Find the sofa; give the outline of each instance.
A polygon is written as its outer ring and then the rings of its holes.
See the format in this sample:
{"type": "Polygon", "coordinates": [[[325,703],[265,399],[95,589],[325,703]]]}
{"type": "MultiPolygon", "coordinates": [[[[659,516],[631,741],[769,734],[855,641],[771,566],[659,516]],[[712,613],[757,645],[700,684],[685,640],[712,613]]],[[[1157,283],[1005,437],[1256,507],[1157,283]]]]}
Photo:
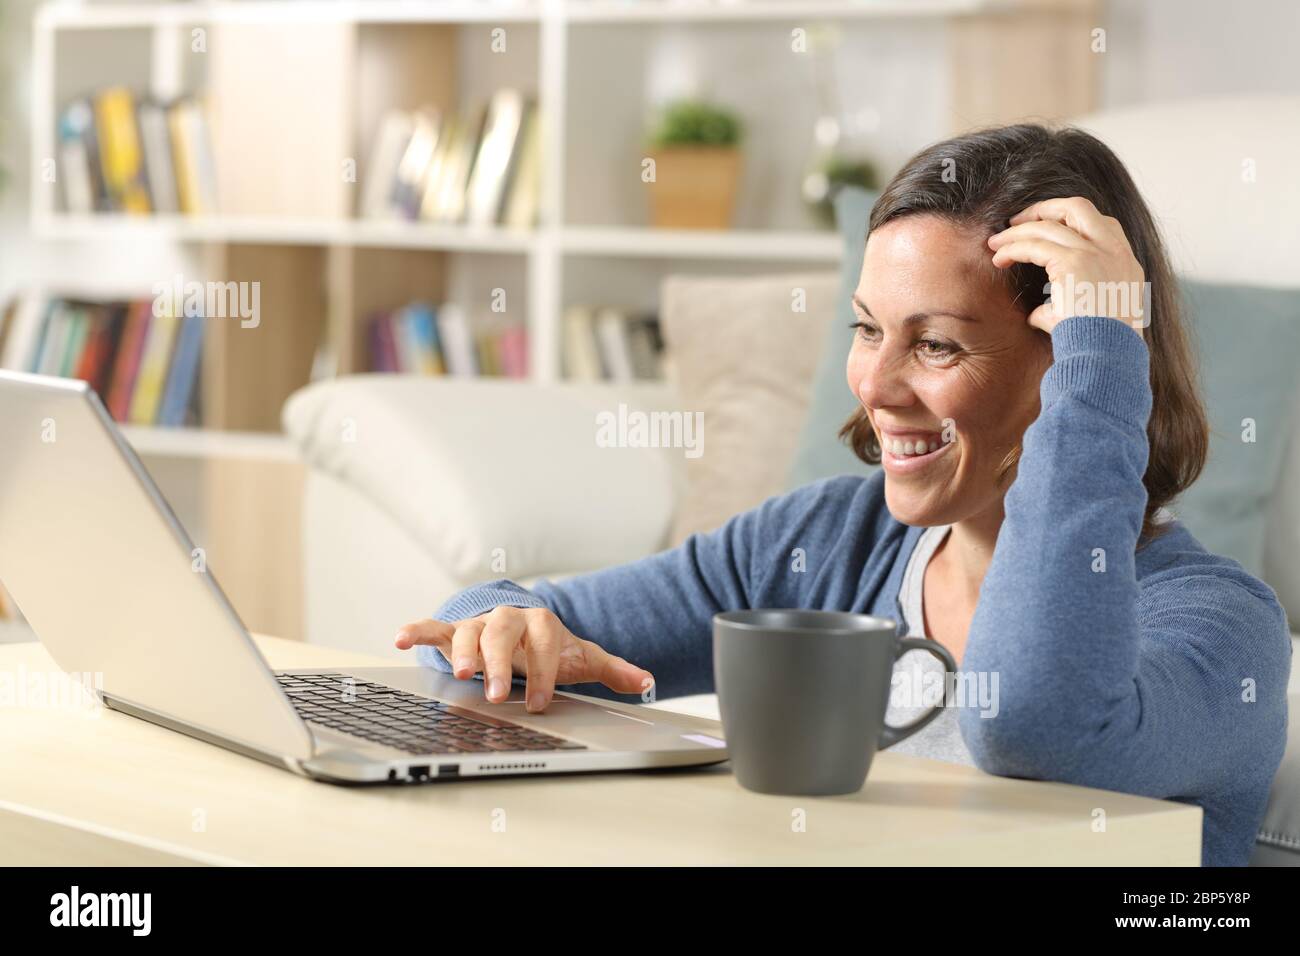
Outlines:
{"type": "MultiPolygon", "coordinates": [[[[696,329],[698,316],[678,317],[697,299],[723,293],[699,279],[679,279],[662,296],[670,351],[667,382],[540,384],[363,374],[315,384],[294,395],[285,407],[284,425],[308,466],[304,497],[305,631],[310,642],[400,659],[391,639],[398,624],[428,616],[452,592],[484,579],[506,577],[524,583],[588,571],[643,557],[674,543],[691,530],[679,520],[685,510],[697,511],[703,484],[722,479],[699,469],[679,448],[603,447],[592,437],[597,415],[615,410],[690,409],[702,399],[698,380],[688,396],[680,369],[713,345],[678,332],[687,352],[673,356],[674,329],[696,329]]],[[[1177,272],[1206,281],[1300,286],[1300,194],[1288,180],[1289,159],[1300,150],[1300,99],[1268,97],[1148,106],[1081,118],[1075,122],[1097,134],[1125,160],[1163,224],[1177,272]],[[1197,199],[1207,188],[1230,194],[1243,213],[1237,218],[1211,214],[1197,199]],[[1234,180],[1245,156],[1260,173],[1245,191],[1234,180]],[[1204,129],[1219,130],[1207,144],[1204,129]]],[[[1275,491],[1265,504],[1262,575],[1276,591],[1294,622],[1300,622],[1300,409],[1295,409],[1275,491]]],[[[785,425],[808,406],[811,384],[772,398],[769,433],[748,463],[722,466],[742,487],[712,492],[711,507],[740,510],[779,490],[795,448],[785,425]]],[[[1300,866],[1300,670],[1293,668],[1289,688],[1292,732],[1252,863],[1300,866]]],[[[655,704],[716,717],[716,700],[708,695],[655,704]]],[[[780,281],[819,290],[836,288],[833,274],[814,272],[780,281]]],[[[709,299],[714,315],[730,315],[730,305],[709,299]]],[[[725,279],[743,296],[744,284],[760,279],[725,279]]],[[[783,345],[788,360],[804,333],[783,345]]],[[[821,320],[830,325],[834,306],[826,303],[821,320]]],[[[793,363],[811,378],[813,369],[800,359],[793,363]]]]}

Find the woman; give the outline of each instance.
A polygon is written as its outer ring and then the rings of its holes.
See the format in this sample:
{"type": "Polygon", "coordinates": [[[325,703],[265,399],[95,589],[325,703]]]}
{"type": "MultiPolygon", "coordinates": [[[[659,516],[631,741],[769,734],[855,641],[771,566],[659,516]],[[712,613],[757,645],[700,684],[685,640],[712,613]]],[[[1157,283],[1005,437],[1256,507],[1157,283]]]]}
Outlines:
{"type": "MultiPolygon", "coordinates": [[[[864,460],[884,465],[874,476],[827,479],[775,498],[674,549],[619,567],[527,590],[503,579],[464,590],[430,619],[401,629],[398,647],[420,646],[421,661],[467,679],[482,671],[488,701],[504,699],[515,674],[525,675],[529,709],[544,709],[556,685],[600,682],[613,693],[637,693],[653,682],[660,697],[711,691],[711,617],[719,611],[750,607],[822,608],[888,616],[950,648],[965,674],[989,678],[997,698],[954,707],[905,743],[911,752],[967,762],[995,774],[1053,780],[1195,803],[1204,808],[1203,863],[1235,866],[1246,863],[1285,744],[1290,643],[1285,615],[1271,589],[1230,559],[1210,554],[1163,509],[1201,472],[1208,438],[1171,269],[1154,222],[1125,168],[1105,145],[1080,130],[1020,125],[966,134],[923,150],[899,172],[874,205],[854,307],[858,319],[846,377],[861,406],[841,433],[864,460]]],[[[928,656],[909,651],[898,667],[915,671],[928,656]]]]}

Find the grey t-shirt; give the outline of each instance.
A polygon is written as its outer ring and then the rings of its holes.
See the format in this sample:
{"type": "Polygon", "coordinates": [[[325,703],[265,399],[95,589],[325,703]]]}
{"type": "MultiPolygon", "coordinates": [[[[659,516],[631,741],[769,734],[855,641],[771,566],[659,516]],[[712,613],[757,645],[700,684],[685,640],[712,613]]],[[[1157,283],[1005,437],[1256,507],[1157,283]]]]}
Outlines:
{"type": "MultiPolygon", "coordinates": [[[[899,658],[893,673],[891,697],[886,716],[887,723],[898,726],[917,718],[942,691],[944,667],[937,657],[924,651],[909,650],[899,658]]],[[[974,766],[974,762],[961,736],[955,709],[949,706],[926,727],[892,747],[889,751],[974,766]]],[[[927,528],[918,540],[904,572],[899,596],[905,619],[905,632],[910,636],[925,637],[923,609],[923,584],[925,567],[950,529],[948,525],[927,528]]]]}

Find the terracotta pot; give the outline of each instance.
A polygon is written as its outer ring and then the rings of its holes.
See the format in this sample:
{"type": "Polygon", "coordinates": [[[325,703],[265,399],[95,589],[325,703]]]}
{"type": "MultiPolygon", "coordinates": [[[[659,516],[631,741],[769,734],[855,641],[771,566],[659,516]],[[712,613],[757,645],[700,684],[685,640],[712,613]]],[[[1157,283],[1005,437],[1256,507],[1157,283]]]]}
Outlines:
{"type": "Polygon", "coordinates": [[[699,229],[731,229],[740,169],[740,150],[734,147],[692,146],[674,146],[650,151],[649,156],[655,160],[656,181],[648,183],[652,226],[660,228],[699,229]]]}

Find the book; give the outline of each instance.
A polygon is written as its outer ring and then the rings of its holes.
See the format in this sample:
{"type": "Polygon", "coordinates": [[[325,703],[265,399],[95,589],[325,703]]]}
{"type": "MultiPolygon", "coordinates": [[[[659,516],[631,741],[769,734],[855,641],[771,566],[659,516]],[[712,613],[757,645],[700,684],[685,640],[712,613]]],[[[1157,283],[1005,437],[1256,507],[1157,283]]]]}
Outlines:
{"type": "Polygon", "coordinates": [[[374,315],[371,321],[372,337],[371,356],[371,368],[376,371],[400,373],[401,369],[391,313],[384,312],[374,315]]]}
{"type": "Polygon", "coordinates": [[[522,379],[528,377],[528,340],[527,331],[523,325],[513,325],[505,328],[497,334],[499,355],[503,374],[511,378],[522,379]]]}
{"type": "Polygon", "coordinates": [[[487,108],[483,129],[467,182],[464,206],[464,219],[467,224],[482,226],[494,224],[500,220],[511,161],[516,152],[525,105],[523,95],[517,90],[507,88],[499,90],[493,95],[487,108]]]}
{"type": "Polygon", "coordinates": [[[157,422],[165,383],[180,320],[170,312],[152,316],[148,330],[130,406],[129,420],[132,424],[151,425],[157,422]]]}
{"type": "Polygon", "coordinates": [[[82,363],[89,363],[85,368],[86,374],[77,376],[84,378],[102,399],[106,399],[110,389],[114,358],[120,343],[128,306],[124,303],[111,303],[97,306],[98,317],[95,322],[93,336],[82,363]]]}
{"type": "Polygon", "coordinates": [[[452,187],[455,175],[455,168],[465,134],[463,119],[453,114],[443,117],[441,134],[435,148],[431,154],[424,178],[424,190],[414,214],[425,220],[440,221],[445,218],[446,194],[452,187]]]}
{"type": "Polygon", "coordinates": [[[502,224],[512,228],[533,228],[537,223],[540,199],[541,139],[538,108],[535,103],[529,101],[523,120],[519,147],[512,166],[502,219],[502,224]]]}
{"type": "Polygon", "coordinates": [[[434,310],[427,303],[417,302],[407,306],[406,317],[414,332],[418,346],[422,373],[426,374],[443,375],[446,370],[437,329],[434,310]]]}
{"type": "Polygon", "coordinates": [[[396,179],[392,192],[394,208],[405,218],[412,219],[419,217],[434,159],[438,150],[444,146],[443,140],[447,133],[446,125],[440,114],[430,110],[419,110],[411,116],[411,132],[397,169],[396,179]]]}
{"type": "Polygon", "coordinates": [[[95,379],[100,354],[104,347],[104,336],[107,330],[109,313],[106,307],[98,304],[91,304],[84,307],[84,313],[87,317],[85,340],[70,376],[90,383],[95,379]]]}
{"type": "Polygon", "coordinates": [[[35,370],[41,335],[46,324],[51,304],[40,290],[30,289],[21,295],[8,322],[3,349],[0,353],[0,367],[11,370],[28,372],[35,370]]]}
{"type": "Polygon", "coordinates": [[[364,172],[365,180],[360,212],[363,217],[386,219],[401,215],[401,208],[396,189],[404,158],[412,139],[415,124],[412,116],[405,111],[393,110],[385,115],[364,172]]]}
{"type": "Polygon", "coordinates": [[[478,106],[468,117],[458,117],[454,119],[448,143],[435,179],[431,176],[422,211],[423,217],[434,221],[452,224],[460,222],[464,217],[467,186],[471,176],[475,153],[484,122],[486,109],[478,106]]]}
{"type": "Polygon", "coordinates": [[[495,338],[489,334],[482,333],[477,336],[475,343],[478,356],[478,362],[481,376],[500,376],[501,371],[495,345],[495,338]]]}
{"type": "Polygon", "coordinates": [[[479,368],[477,355],[467,317],[463,308],[456,303],[446,303],[438,309],[436,319],[445,362],[449,374],[460,377],[471,377],[478,374],[479,368]]]}
{"type": "Polygon", "coordinates": [[[58,125],[58,167],[55,174],[62,180],[65,209],[72,214],[90,214],[103,206],[103,188],[98,165],[98,151],[94,128],[94,112],[88,100],[80,99],[71,103],[61,114],[58,125]]]}
{"type": "Polygon", "coordinates": [[[177,189],[173,166],[173,153],[171,136],[166,109],[158,103],[144,102],[138,106],[137,117],[144,158],[145,173],[153,211],[163,214],[173,214],[179,211],[177,189]]]}
{"type": "Polygon", "coordinates": [[[152,306],[150,301],[137,301],[128,306],[111,374],[111,384],[108,390],[107,407],[112,417],[119,423],[128,423],[141,359],[152,319],[152,306]]]}
{"type": "Polygon", "coordinates": [[[158,424],[170,427],[184,426],[186,412],[197,380],[205,320],[202,316],[186,316],[180,326],[170,368],[167,374],[158,416],[158,424]]]}
{"type": "Polygon", "coordinates": [[[135,115],[134,99],[130,91],[121,87],[113,87],[99,93],[94,102],[95,126],[98,138],[100,167],[109,206],[113,210],[136,214],[148,214],[152,209],[144,174],[143,155],[135,115]]]}
{"type": "Polygon", "coordinates": [[[216,180],[205,114],[199,103],[191,98],[174,103],[168,111],[168,123],[172,139],[174,173],[180,211],[192,215],[205,215],[216,213],[216,180]]]}
{"type": "Polygon", "coordinates": [[[664,344],[662,338],[658,316],[650,314],[630,318],[627,326],[628,342],[635,377],[639,379],[659,379],[664,377],[663,360],[664,344]]]}
{"type": "Polygon", "coordinates": [[[61,373],[63,357],[70,332],[71,319],[63,302],[56,299],[47,318],[41,340],[40,349],[31,371],[44,375],[57,376],[61,373]]]}
{"type": "Polygon", "coordinates": [[[596,332],[604,378],[617,382],[628,382],[633,380],[634,376],[627,330],[627,319],[623,312],[610,306],[603,306],[596,312],[596,332]]]}
{"type": "Polygon", "coordinates": [[[73,377],[78,365],[88,337],[90,320],[86,309],[79,304],[70,303],[65,306],[68,326],[68,330],[63,346],[63,353],[57,374],[61,377],[68,378],[73,377]]]}
{"type": "Polygon", "coordinates": [[[593,381],[602,379],[604,375],[599,347],[596,337],[594,314],[589,307],[582,305],[573,305],[566,308],[562,316],[562,363],[565,377],[577,381],[593,381]]]}
{"type": "Polygon", "coordinates": [[[413,303],[395,312],[392,317],[399,369],[404,373],[430,375],[442,374],[443,368],[438,346],[432,311],[425,304],[413,303]]]}
{"type": "Polygon", "coordinates": [[[406,218],[441,223],[475,225],[508,224],[521,229],[536,224],[540,190],[541,128],[535,99],[509,87],[497,90],[486,103],[460,113],[427,108],[414,111],[393,110],[384,115],[370,149],[358,211],[362,217],[377,219],[406,218]]]}

